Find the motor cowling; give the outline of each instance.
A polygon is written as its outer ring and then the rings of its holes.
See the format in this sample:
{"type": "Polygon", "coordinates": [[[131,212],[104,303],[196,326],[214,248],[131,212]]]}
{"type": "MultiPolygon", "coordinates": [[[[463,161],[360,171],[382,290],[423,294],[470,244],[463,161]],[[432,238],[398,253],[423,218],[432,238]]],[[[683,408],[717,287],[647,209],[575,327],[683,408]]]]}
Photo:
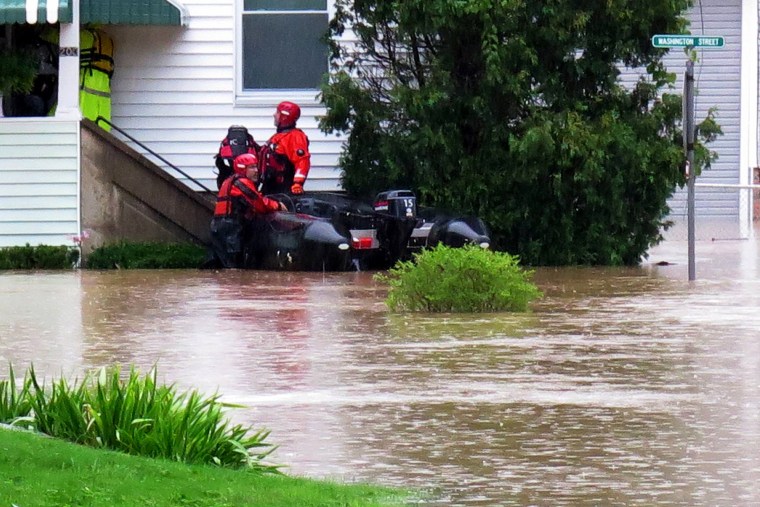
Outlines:
{"type": "Polygon", "coordinates": [[[377,194],[373,204],[373,207],[376,212],[389,215],[400,218],[415,218],[417,214],[416,196],[411,190],[391,190],[377,194]]]}

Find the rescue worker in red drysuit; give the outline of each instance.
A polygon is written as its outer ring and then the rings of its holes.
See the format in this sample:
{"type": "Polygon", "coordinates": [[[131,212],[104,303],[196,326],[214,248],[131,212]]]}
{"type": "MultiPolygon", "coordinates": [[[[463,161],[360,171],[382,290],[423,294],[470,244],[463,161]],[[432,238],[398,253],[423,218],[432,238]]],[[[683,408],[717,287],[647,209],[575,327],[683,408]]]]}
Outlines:
{"type": "Polygon", "coordinates": [[[300,107],[292,102],[285,101],[278,105],[274,114],[274,123],[277,131],[261,149],[260,154],[260,159],[262,179],[262,193],[266,195],[289,192],[295,195],[301,195],[304,191],[303,186],[307,178],[310,167],[309,141],[304,132],[296,127],[296,123],[301,114],[300,107]]]}
{"type": "Polygon", "coordinates": [[[221,141],[219,149],[215,157],[215,164],[218,171],[217,176],[217,188],[220,189],[224,181],[234,172],[232,166],[235,158],[240,155],[246,153],[257,154],[260,149],[260,145],[256,143],[252,135],[248,132],[247,128],[241,125],[231,125],[228,129],[226,137],[221,141]]]}
{"type": "Polygon", "coordinates": [[[273,199],[265,197],[257,190],[258,182],[258,161],[256,155],[246,153],[235,158],[233,164],[234,173],[223,182],[219,191],[211,224],[211,249],[216,261],[224,268],[238,268],[245,267],[244,248],[248,240],[246,236],[247,222],[257,213],[269,213],[280,210],[287,210],[285,205],[273,199]]]}

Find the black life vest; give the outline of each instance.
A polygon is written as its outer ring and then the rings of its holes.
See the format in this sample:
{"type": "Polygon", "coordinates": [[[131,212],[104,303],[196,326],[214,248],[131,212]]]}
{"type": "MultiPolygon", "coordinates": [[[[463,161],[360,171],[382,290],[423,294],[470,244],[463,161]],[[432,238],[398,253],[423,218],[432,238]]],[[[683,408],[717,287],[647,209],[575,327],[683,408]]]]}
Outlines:
{"type": "Polygon", "coordinates": [[[232,164],[234,159],[239,155],[246,153],[257,154],[261,147],[255,141],[253,137],[248,131],[246,127],[238,125],[233,125],[228,128],[227,136],[221,141],[219,149],[215,157],[215,164],[218,170],[217,181],[217,188],[221,188],[223,182],[233,173],[232,164]]]}
{"type": "Polygon", "coordinates": [[[251,153],[255,154],[259,152],[260,147],[255,141],[253,137],[248,131],[246,127],[237,125],[233,125],[228,128],[227,136],[221,141],[217,157],[225,159],[230,162],[236,157],[245,153],[251,153]]]}

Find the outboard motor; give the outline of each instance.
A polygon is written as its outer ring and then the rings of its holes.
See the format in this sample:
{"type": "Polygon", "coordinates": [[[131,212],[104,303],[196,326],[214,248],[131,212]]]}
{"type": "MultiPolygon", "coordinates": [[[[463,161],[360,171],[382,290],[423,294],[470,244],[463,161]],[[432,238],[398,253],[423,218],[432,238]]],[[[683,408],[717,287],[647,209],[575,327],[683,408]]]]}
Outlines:
{"type": "Polygon", "coordinates": [[[373,207],[376,212],[390,215],[400,218],[415,218],[417,213],[416,198],[415,194],[411,191],[407,190],[389,190],[391,191],[382,192],[377,195],[374,202],[373,207]]]}
{"type": "MultiPolygon", "coordinates": [[[[375,230],[371,232],[377,236],[371,240],[378,245],[373,252],[361,252],[360,264],[369,269],[387,269],[391,267],[399,260],[404,260],[408,259],[407,244],[417,223],[417,207],[415,194],[409,190],[390,190],[377,194],[372,206],[378,223],[375,230]]],[[[352,231],[352,235],[356,237],[356,233],[363,233],[363,231],[352,231]]],[[[361,250],[361,242],[357,248],[361,250]]]]}

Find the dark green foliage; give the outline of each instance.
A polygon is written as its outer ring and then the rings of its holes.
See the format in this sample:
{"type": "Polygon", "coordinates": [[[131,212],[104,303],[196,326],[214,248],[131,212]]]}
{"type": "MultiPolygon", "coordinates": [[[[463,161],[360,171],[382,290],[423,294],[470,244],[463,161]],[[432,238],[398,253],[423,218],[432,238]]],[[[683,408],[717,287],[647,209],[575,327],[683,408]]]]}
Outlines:
{"type": "Polygon", "coordinates": [[[0,422],[30,427],[44,434],[87,446],[107,448],[141,456],[163,458],[191,464],[211,464],[234,468],[248,468],[263,472],[278,472],[278,466],[265,464],[264,460],[275,448],[265,441],[269,433],[230,423],[224,416],[224,409],[232,406],[221,402],[219,394],[207,398],[194,391],[181,393],[173,386],[158,385],[156,368],[143,377],[133,368],[124,380],[119,368],[103,369],[71,384],[63,378],[52,381],[49,387],[39,380],[32,366],[26,373],[22,387],[17,389],[12,367],[9,380],[0,381],[0,422]]]}
{"type": "Polygon", "coordinates": [[[41,245],[32,247],[28,244],[22,247],[7,247],[0,249],[0,270],[17,269],[69,269],[75,266],[79,258],[79,249],[67,246],[53,246],[41,245]]]}
{"type": "Polygon", "coordinates": [[[139,242],[133,243],[121,242],[96,248],[86,257],[86,267],[92,269],[172,269],[195,268],[200,267],[206,256],[206,252],[203,247],[187,243],[173,243],[139,242]]]}
{"type": "Polygon", "coordinates": [[[37,75],[39,64],[39,60],[33,52],[20,50],[13,51],[0,49],[0,79],[0,95],[15,93],[27,93],[32,90],[35,78],[37,75]]]}
{"type": "Polygon", "coordinates": [[[440,244],[432,249],[427,249],[415,255],[414,261],[399,262],[387,274],[381,273],[375,276],[376,280],[389,283],[390,289],[386,302],[391,311],[464,312],[526,311],[531,301],[542,295],[529,279],[533,273],[519,268],[518,258],[505,253],[495,252],[471,245],[460,248],[451,248],[440,244]]]}
{"type": "Polygon", "coordinates": [[[21,388],[18,388],[14,371],[12,366],[9,366],[9,378],[5,380],[0,380],[0,423],[8,423],[19,417],[27,417],[31,411],[31,404],[29,400],[29,384],[25,382],[21,388]]]}
{"type": "MultiPolygon", "coordinates": [[[[685,183],[681,126],[681,96],[666,88],[675,81],[660,61],[666,50],[651,47],[651,34],[685,32],[686,24],[682,14],[691,0],[617,0],[613,2],[492,0],[338,0],[331,30],[337,36],[350,24],[359,38],[358,53],[333,43],[334,76],[322,88],[322,101],[328,109],[320,124],[323,131],[350,133],[341,160],[344,188],[355,195],[368,196],[388,188],[412,188],[423,204],[482,217],[491,229],[496,248],[517,254],[526,264],[637,264],[648,248],[660,240],[660,229],[669,210],[666,202],[676,187],[685,183]],[[619,81],[620,69],[628,65],[645,76],[634,86],[624,88],[619,81]]],[[[720,132],[711,115],[700,126],[701,141],[709,141],[720,132]]],[[[701,144],[697,147],[697,167],[708,167],[712,155],[701,144]]]]}

